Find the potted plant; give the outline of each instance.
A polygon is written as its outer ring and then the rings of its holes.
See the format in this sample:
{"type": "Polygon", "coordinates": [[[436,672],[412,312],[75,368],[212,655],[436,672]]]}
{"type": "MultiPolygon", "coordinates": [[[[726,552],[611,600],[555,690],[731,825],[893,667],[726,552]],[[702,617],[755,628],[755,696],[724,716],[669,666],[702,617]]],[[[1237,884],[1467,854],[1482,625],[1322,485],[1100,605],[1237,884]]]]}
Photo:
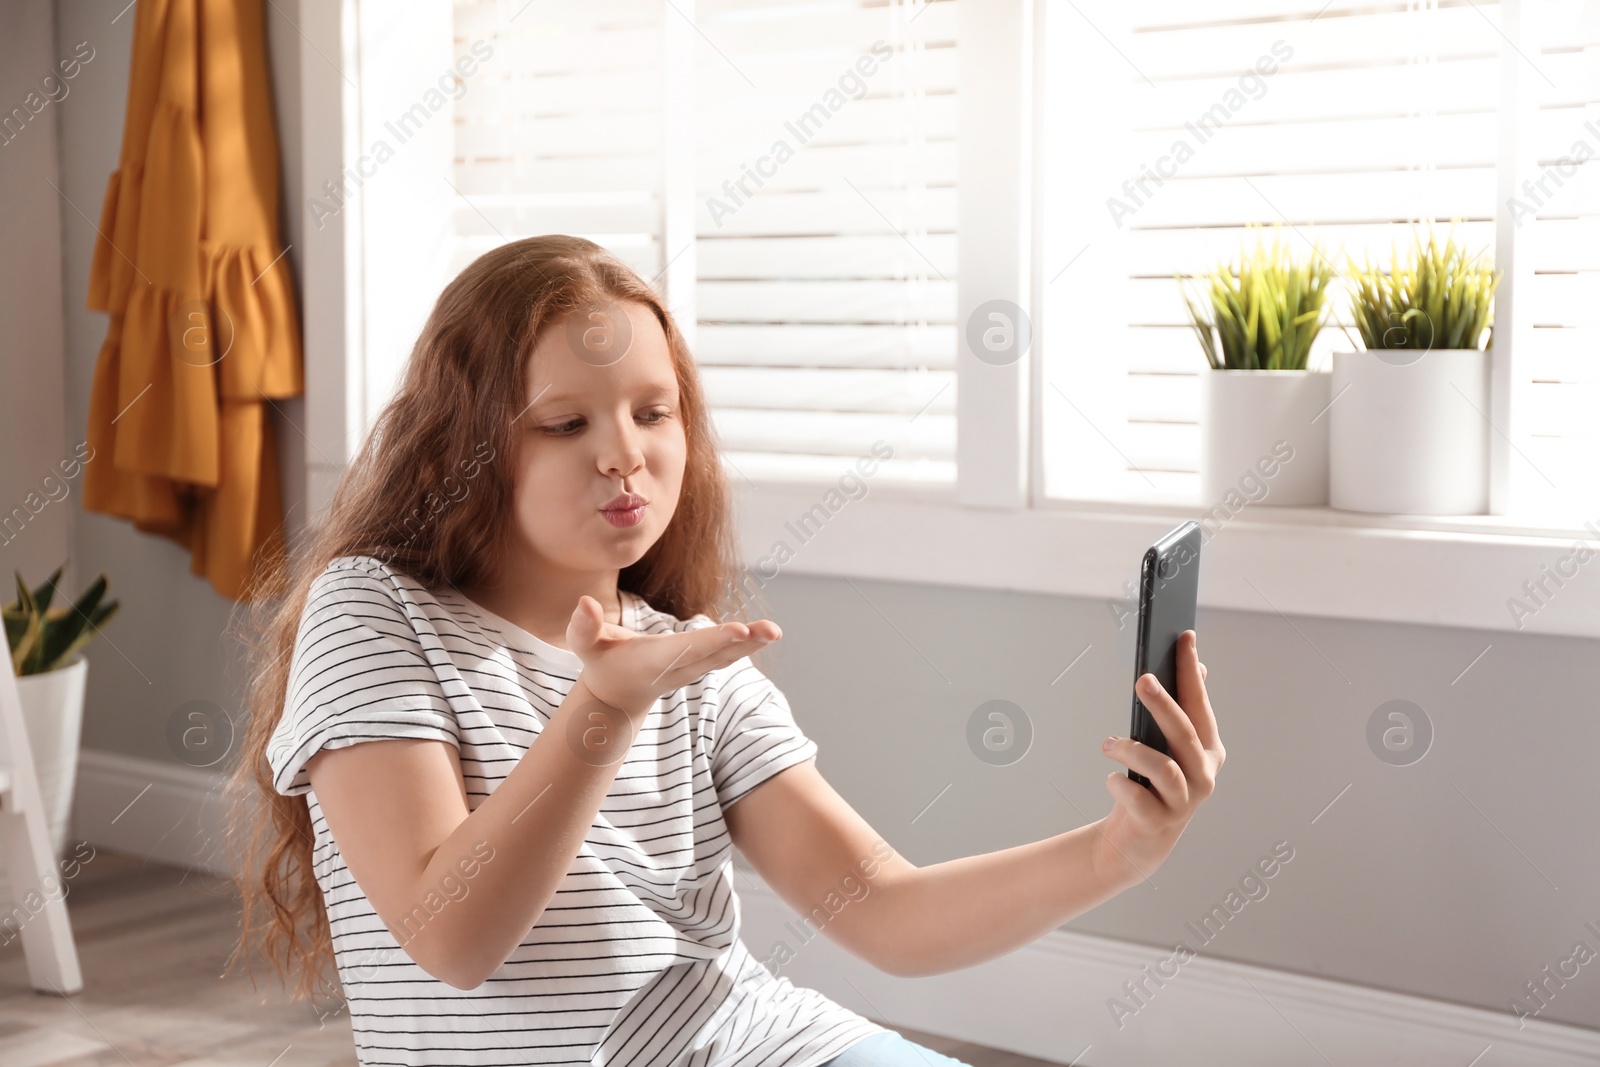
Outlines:
{"type": "Polygon", "coordinates": [[[1331,386],[1337,402],[1330,411],[1330,504],[1343,510],[1405,514],[1483,514],[1488,507],[1489,389],[1492,300],[1499,281],[1488,250],[1470,253],[1456,242],[1453,228],[1442,244],[1429,224],[1426,240],[1415,228],[1413,247],[1404,259],[1394,251],[1389,271],[1349,262],[1354,316],[1365,351],[1334,352],[1331,386]]]}
{"type": "Polygon", "coordinates": [[[118,602],[104,600],[108,581],[102,573],[73,604],[52,606],[65,564],[39,586],[31,591],[17,572],[17,599],[0,609],[17,684],[56,858],[63,856],[76,778],[87,665],[81,649],[117,610],[118,602]]]}
{"type": "Polygon", "coordinates": [[[1277,230],[1270,245],[1259,239],[1250,254],[1241,250],[1238,266],[1222,264],[1204,276],[1200,301],[1184,293],[1191,321],[1211,369],[1201,375],[1201,493],[1206,506],[1233,500],[1289,506],[1319,505],[1327,502],[1328,421],[1320,417],[1330,400],[1328,372],[1308,367],[1311,347],[1329,314],[1328,294],[1336,270],[1314,243],[1306,257],[1296,257],[1277,230]]]}

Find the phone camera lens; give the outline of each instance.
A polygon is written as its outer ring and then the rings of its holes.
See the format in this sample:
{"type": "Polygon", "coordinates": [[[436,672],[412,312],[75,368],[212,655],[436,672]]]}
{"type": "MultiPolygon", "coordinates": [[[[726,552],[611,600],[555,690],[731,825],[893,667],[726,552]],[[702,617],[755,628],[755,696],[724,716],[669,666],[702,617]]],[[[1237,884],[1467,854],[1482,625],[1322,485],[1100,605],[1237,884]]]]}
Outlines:
{"type": "Polygon", "coordinates": [[[1157,563],[1157,575],[1165,581],[1175,576],[1179,568],[1178,562],[1174,556],[1164,556],[1157,563]]]}

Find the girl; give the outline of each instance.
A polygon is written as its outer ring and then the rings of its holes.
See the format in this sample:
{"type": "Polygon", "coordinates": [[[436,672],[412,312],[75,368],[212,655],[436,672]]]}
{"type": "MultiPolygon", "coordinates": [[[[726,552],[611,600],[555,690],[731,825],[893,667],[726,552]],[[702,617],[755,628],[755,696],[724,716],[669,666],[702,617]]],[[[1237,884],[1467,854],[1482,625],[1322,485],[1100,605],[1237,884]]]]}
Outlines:
{"type": "Polygon", "coordinates": [[[730,859],[734,845],[787,902],[850,952],[895,975],[930,975],[978,963],[1026,943],[1138,881],[1163,862],[1224,760],[1191,630],[1180,647],[1180,704],[1145,675],[1142,694],[1171,742],[1172,758],[1123,738],[1106,739],[1107,755],[1153,779],[1153,792],[1113,772],[1114,810],[1100,821],[1037,843],[919,868],[894,852],[821,777],[784,696],[748,657],[782,635],[770,619],[713,621],[744,614],[724,476],[692,354],[653,289],[596,243],[551,235],[511,242],[477,259],[445,288],[427,320],[396,395],[379,417],[298,562],[272,561],[269,623],[251,676],[251,724],[236,781],[258,799],[242,869],[243,934],[235,960],[259,946],[279,970],[299,969],[297,996],[314,994],[332,954],[362,1064],[485,1065],[568,1062],[671,1067],[957,1064],[768,969],[743,945],[730,859]]]}

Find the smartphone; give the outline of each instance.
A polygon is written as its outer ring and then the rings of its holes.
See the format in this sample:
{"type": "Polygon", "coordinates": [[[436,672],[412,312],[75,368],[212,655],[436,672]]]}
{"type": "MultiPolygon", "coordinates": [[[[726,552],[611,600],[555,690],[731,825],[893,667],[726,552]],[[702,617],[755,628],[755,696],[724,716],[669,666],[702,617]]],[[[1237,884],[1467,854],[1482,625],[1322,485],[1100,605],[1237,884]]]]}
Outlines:
{"type": "MultiPolygon", "coordinates": [[[[1186,521],[1155,542],[1144,554],[1140,572],[1135,681],[1146,672],[1155,675],[1167,692],[1177,697],[1177,641],[1184,631],[1195,627],[1201,535],[1201,528],[1195,521],[1186,521]]],[[[1165,737],[1152,714],[1134,694],[1130,737],[1165,754],[1170,754],[1165,737]]],[[[1127,776],[1148,788],[1153,788],[1146,777],[1130,769],[1127,776]]]]}

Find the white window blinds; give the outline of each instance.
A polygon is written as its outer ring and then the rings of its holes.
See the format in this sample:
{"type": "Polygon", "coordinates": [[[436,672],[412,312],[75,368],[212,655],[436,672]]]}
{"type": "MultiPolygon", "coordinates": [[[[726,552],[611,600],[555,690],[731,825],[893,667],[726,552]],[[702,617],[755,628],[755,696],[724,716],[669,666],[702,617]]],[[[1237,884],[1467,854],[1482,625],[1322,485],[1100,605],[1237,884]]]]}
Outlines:
{"type": "Polygon", "coordinates": [[[459,263],[504,240],[545,232],[576,232],[615,250],[648,280],[691,263],[692,287],[670,295],[699,361],[731,470],[751,480],[835,480],[881,440],[894,450],[874,482],[953,483],[955,446],[955,0],[932,3],[762,3],[755,0],[609,0],[580,4],[511,0],[456,0],[457,54],[487,29],[501,29],[491,77],[456,102],[459,263]],[[683,65],[688,115],[661,104],[674,62],[683,65]]]}
{"type": "Polygon", "coordinates": [[[504,241],[542,233],[572,233],[601,243],[648,280],[658,276],[667,260],[662,252],[664,215],[662,4],[657,0],[587,0],[583,3],[532,0],[454,0],[454,34],[457,59],[468,54],[473,42],[492,38],[493,56],[482,63],[455,104],[456,155],[453,182],[461,194],[454,207],[454,228],[459,237],[454,270],[504,241]]]}
{"type": "Polygon", "coordinates": [[[699,24],[714,46],[699,50],[697,78],[697,197],[699,356],[731,463],[749,478],[835,479],[880,438],[894,448],[882,480],[953,482],[955,438],[956,86],[955,3],[763,3],[752,0],[699,2],[699,24]]]}
{"type": "MultiPolygon", "coordinates": [[[[1046,386],[1042,397],[1047,496],[1193,501],[1198,493],[1198,376],[1206,365],[1187,321],[1175,274],[1198,272],[1237,256],[1249,223],[1280,224],[1302,254],[1315,239],[1341,268],[1345,253],[1387,262],[1392,242],[1405,247],[1412,219],[1462,220],[1456,234],[1471,247],[1494,247],[1497,204],[1502,43],[1499,5],[1485,2],[1359,4],[1222,0],[1200,8],[1173,0],[1124,7],[1087,0],[1053,11],[1047,28],[1045,181],[1069,203],[1045,206],[1046,386]]],[[[1566,505],[1595,486],[1593,441],[1576,415],[1594,363],[1579,322],[1590,312],[1594,246],[1574,204],[1549,210],[1528,228],[1535,338],[1517,359],[1519,424],[1528,428],[1511,466],[1526,487],[1546,473],[1565,488],[1566,505]],[[1588,481],[1557,476],[1575,465],[1591,470],[1588,481]]],[[[1525,49],[1535,82],[1551,81],[1530,146],[1542,162],[1565,155],[1595,97],[1589,52],[1560,20],[1589,25],[1584,3],[1536,2],[1545,47],[1525,49]]],[[[1313,349],[1312,367],[1326,367],[1329,351],[1360,344],[1331,325],[1313,349]]],[[[1336,321],[1351,321],[1341,299],[1336,321]]]]}
{"type": "Polygon", "coordinates": [[[1526,234],[1533,268],[1531,299],[1532,344],[1519,366],[1521,421],[1526,430],[1525,457],[1512,461],[1520,500],[1530,512],[1600,521],[1600,283],[1600,4],[1583,0],[1543,0],[1531,9],[1538,50],[1528,49],[1527,83],[1536,91],[1537,117],[1528,140],[1528,183],[1501,209],[1511,212],[1518,233],[1526,234]]]}

